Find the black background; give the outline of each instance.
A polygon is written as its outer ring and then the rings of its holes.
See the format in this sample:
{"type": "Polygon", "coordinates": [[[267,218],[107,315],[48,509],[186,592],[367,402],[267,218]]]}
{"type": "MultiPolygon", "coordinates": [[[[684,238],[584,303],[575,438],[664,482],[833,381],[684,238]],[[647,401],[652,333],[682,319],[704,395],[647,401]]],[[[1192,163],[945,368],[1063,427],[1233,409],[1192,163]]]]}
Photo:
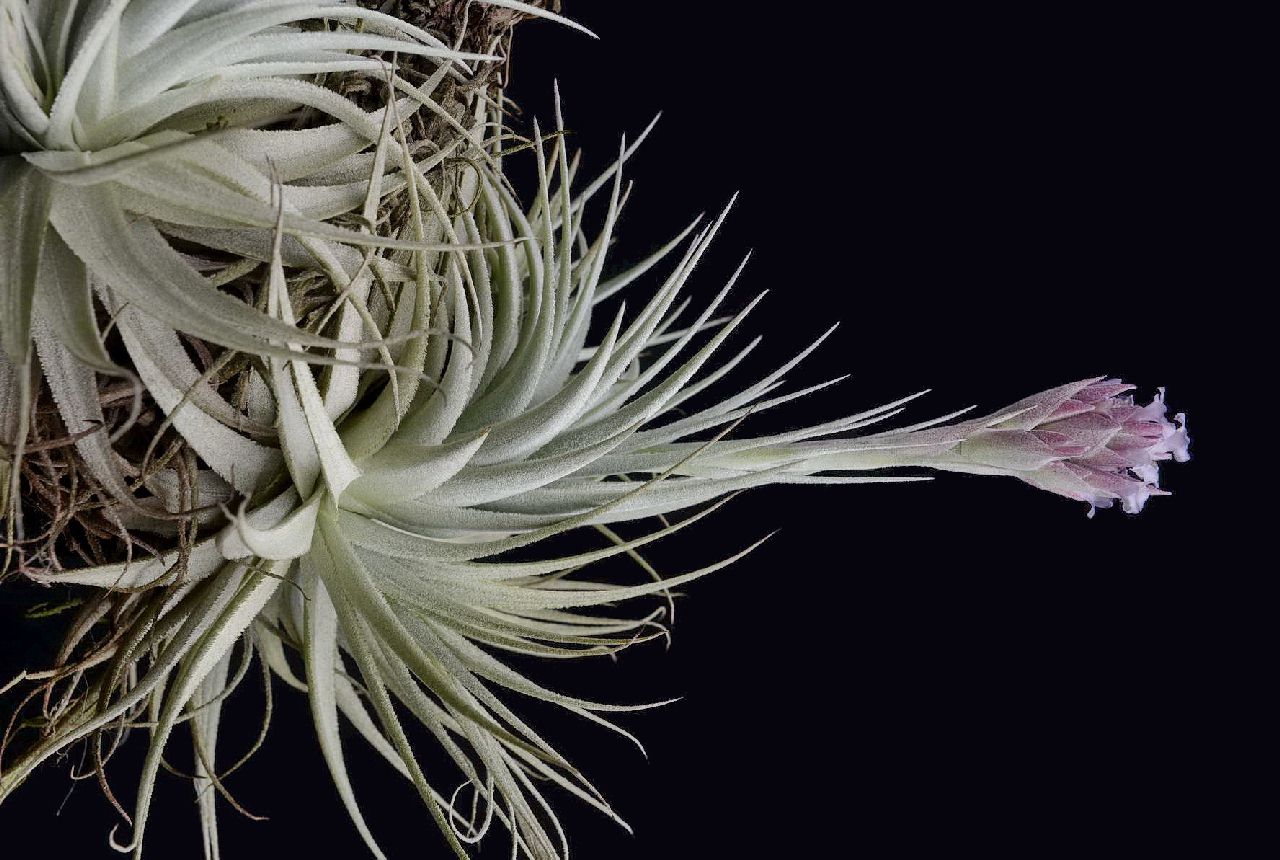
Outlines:
{"type": "MultiPolygon", "coordinates": [[[[588,773],[637,832],[632,837],[570,798],[558,804],[578,857],[912,857],[941,849],[1010,857],[1142,855],[1173,846],[1224,856],[1249,800],[1227,802],[1242,755],[1233,734],[1249,709],[1239,667],[1262,633],[1243,618],[1246,593],[1205,474],[1226,470],[1207,366],[1225,338],[1212,305],[1224,261],[1207,243],[1221,212],[1216,103],[1198,41],[1167,21],[1015,17],[905,10],[896,17],[842,11],[843,4],[697,4],[572,4],[569,11],[601,34],[600,42],[542,22],[526,25],[516,39],[513,92],[527,112],[550,122],[551,78],[559,79],[568,124],[591,172],[608,164],[622,132],[636,133],[658,109],[665,115],[629,170],[636,183],[615,260],[640,259],[700,211],[718,209],[736,189],[743,197],[689,289],[709,299],[746,249],[756,249],[735,302],[770,289],[750,329],[767,334],[761,352],[780,362],[840,318],[838,334],[790,378],[798,385],[849,372],[852,378],[785,414],[759,416],[739,432],[764,431],[855,411],[925,387],[935,390],[908,413],[918,420],[974,403],[987,411],[1049,386],[1096,374],[1119,375],[1189,413],[1195,459],[1161,475],[1174,496],[1154,499],[1140,516],[1100,511],[1007,480],[946,476],[922,486],[772,488],[746,496],[657,554],[664,570],[677,573],[780,527],[781,533],[741,564],[686,589],[669,651],[652,642],[608,663],[534,668],[551,685],[614,702],[684,697],[674,705],[621,719],[647,743],[647,762],[622,739],[540,708],[523,709],[588,773]]],[[[280,687],[268,747],[229,786],[268,822],[248,823],[223,806],[223,857],[251,859],[288,851],[331,857],[365,856],[324,771],[302,697],[280,687]]],[[[33,827],[56,856],[108,857],[109,809],[91,784],[81,784],[55,819],[67,785],[64,765],[47,770],[0,810],[0,833],[33,827]]],[[[394,858],[447,854],[412,791],[352,744],[354,778],[373,828],[394,858]]],[[[186,787],[170,777],[148,835],[150,857],[198,857],[198,820],[186,787]]],[[[255,693],[230,706],[227,750],[242,749],[254,732],[255,693]]],[[[126,798],[139,760],[136,748],[112,773],[126,798]]],[[[9,606],[3,637],[37,632],[9,606]]],[[[497,833],[481,856],[509,856],[497,833]]]]}

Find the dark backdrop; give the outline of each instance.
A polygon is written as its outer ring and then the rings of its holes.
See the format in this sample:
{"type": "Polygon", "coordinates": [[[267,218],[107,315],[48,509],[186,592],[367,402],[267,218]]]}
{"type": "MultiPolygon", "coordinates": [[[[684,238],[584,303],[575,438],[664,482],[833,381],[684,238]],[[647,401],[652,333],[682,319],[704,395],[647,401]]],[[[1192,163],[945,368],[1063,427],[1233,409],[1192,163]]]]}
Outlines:
{"type": "MultiPolygon", "coordinates": [[[[665,115],[629,171],[636,183],[615,259],[639,259],[702,209],[717,210],[736,189],[743,196],[690,290],[709,299],[746,249],[756,249],[735,301],[772,290],[748,328],[767,334],[762,352],[780,362],[839,318],[845,325],[792,379],[800,385],[849,371],[851,379],[784,415],[755,417],[743,433],[839,415],[926,387],[935,389],[909,415],[925,419],[974,402],[989,411],[1042,388],[1094,374],[1120,375],[1190,414],[1196,459],[1161,476],[1174,496],[1154,499],[1140,516],[1099,511],[1006,480],[947,476],[923,486],[776,488],[750,494],[658,553],[665,570],[678,571],[780,527],[780,534],[739,565],[686,589],[669,651],[655,643],[593,666],[553,665],[538,677],[566,689],[620,702],[682,696],[680,703],[620,720],[647,743],[649,758],[597,728],[532,707],[538,724],[590,774],[636,831],[634,838],[569,798],[559,805],[579,858],[913,856],[942,847],[993,856],[1143,854],[1157,844],[1225,849],[1215,814],[1238,681],[1231,668],[1258,633],[1233,619],[1241,598],[1224,558],[1205,473],[1222,469],[1205,362],[1219,335],[1209,304],[1220,260],[1202,242],[1215,217],[1211,104],[1197,51],[1165,36],[1162,22],[1037,16],[1019,20],[917,10],[891,17],[837,11],[843,4],[769,4],[767,13],[724,1],[675,4],[572,3],[569,10],[602,35],[600,42],[541,22],[524,26],[515,44],[514,95],[549,126],[552,77],[559,78],[569,127],[590,171],[608,164],[621,132],[636,133],[658,109],[665,115]]],[[[302,698],[280,689],[268,746],[230,785],[247,807],[272,819],[254,825],[222,807],[224,857],[253,859],[287,851],[330,857],[364,856],[320,761],[302,698]]],[[[105,857],[110,814],[92,785],[80,784],[58,819],[66,769],[51,768],[0,811],[0,829],[44,827],[54,856],[105,857]]],[[[396,857],[446,855],[414,793],[352,745],[350,755],[373,827],[396,857]]],[[[151,857],[197,857],[197,818],[185,787],[171,778],[148,837],[151,857]]],[[[223,728],[228,750],[247,744],[257,704],[245,693],[239,729],[223,728]]],[[[126,796],[138,756],[120,758],[115,781],[126,796]]],[[[11,606],[1,636],[31,632],[11,606]]],[[[496,836],[482,856],[505,857],[508,845],[496,836]]]]}

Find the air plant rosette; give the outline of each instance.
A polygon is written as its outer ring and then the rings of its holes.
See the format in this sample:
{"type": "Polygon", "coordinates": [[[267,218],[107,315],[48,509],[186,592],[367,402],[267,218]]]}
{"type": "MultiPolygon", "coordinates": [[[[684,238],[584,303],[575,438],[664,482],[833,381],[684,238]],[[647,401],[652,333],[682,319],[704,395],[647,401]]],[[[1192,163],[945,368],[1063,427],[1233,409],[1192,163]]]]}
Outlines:
{"type": "Polygon", "coordinates": [[[788,389],[783,381],[824,339],[726,396],[706,398],[758,344],[737,342],[760,298],[736,299],[745,264],[700,308],[682,293],[729,211],[687,225],[650,257],[622,271],[607,260],[628,194],[626,167],[651,125],[597,177],[582,180],[557,101],[550,126],[516,127],[502,85],[512,26],[533,15],[577,27],[554,10],[520,2],[312,4],[269,0],[0,0],[0,415],[3,419],[4,576],[78,588],[84,594],[54,666],[32,667],[6,685],[16,703],[0,751],[0,802],[48,759],[78,744],[125,826],[112,843],[140,858],[163,755],[176,730],[190,735],[205,856],[218,857],[218,807],[238,806],[223,780],[243,763],[218,758],[217,737],[225,702],[256,661],[266,675],[308,696],[319,748],[351,819],[374,856],[383,857],[347,775],[346,756],[378,754],[415,788],[454,855],[501,829],[521,857],[558,858],[569,852],[554,806],[568,794],[623,823],[586,777],[514,710],[518,692],[619,732],[606,715],[642,707],[581,700],[540,685],[509,665],[510,656],[585,659],[665,635],[662,597],[745,556],[754,546],[726,547],[722,562],[662,577],[644,560],[645,547],[708,518],[735,493],[769,484],[863,484],[920,480],[928,470],[1010,476],[1090,506],[1137,512],[1157,488],[1158,463],[1188,457],[1183,418],[1168,419],[1162,399],[1138,405],[1121,382],[1095,377],[1042,392],[981,419],[958,414],[892,428],[913,396],[786,432],[750,437],[742,421],[836,383],[788,389]],[[141,731],[149,743],[132,810],[117,801],[106,765],[123,742],[141,731]],[[457,773],[427,778],[410,748],[410,732],[426,732],[445,750],[457,773]],[[640,580],[596,578],[597,561],[634,559],[640,580]],[[536,167],[536,187],[516,189],[505,166],[523,157],[536,167]],[[345,721],[368,743],[353,751],[339,739],[345,721]],[[635,522],[639,538],[613,530],[635,522]]]}

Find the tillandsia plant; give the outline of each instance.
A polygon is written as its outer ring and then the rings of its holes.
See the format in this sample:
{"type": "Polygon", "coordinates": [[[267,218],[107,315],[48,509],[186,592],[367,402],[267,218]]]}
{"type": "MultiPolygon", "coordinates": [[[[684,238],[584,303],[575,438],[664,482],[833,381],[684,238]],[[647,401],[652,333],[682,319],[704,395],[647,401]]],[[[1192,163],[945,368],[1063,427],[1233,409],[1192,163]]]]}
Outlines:
{"type": "Polygon", "coordinates": [[[122,849],[141,857],[157,778],[174,731],[190,732],[205,856],[218,857],[218,799],[235,806],[216,744],[224,704],[257,657],[265,674],[307,694],[320,750],[353,823],[375,857],[385,856],[361,815],[338,727],[344,719],[413,786],[457,857],[499,824],[520,856],[557,859],[569,850],[550,795],[565,792],[623,823],[592,784],[505,701],[509,691],[544,701],[622,733],[603,715],[645,706],[598,703],[552,691],[510,665],[510,656],[584,659],[665,635],[664,606],[628,613],[617,606],[656,597],[741,559],[754,545],[728,548],[723,562],[663,578],[644,560],[644,546],[694,525],[738,492],[768,484],[860,484],[921,479],[880,469],[909,467],[1011,476],[1091,506],[1137,511],[1157,489],[1157,463],[1187,457],[1183,417],[1167,419],[1162,398],[1140,407],[1119,381],[1093,377],[1043,392],[981,419],[954,414],[897,429],[880,429],[917,395],[781,434],[742,436],[741,421],[833,384],[786,390],[784,379],[822,340],[715,402],[702,395],[735,372],[759,339],[725,353],[761,296],[728,311],[742,267],[696,315],[682,292],[727,214],[691,224],[634,268],[616,272],[607,259],[629,191],[623,170],[652,124],[597,178],[580,182],[557,100],[552,128],[513,129],[500,77],[512,25],[527,15],[568,22],[553,10],[522,2],[314,4],[261,0],[2,0],[0,7],[0,319],[0,414],[4,415],[6,574],[85,591],[54,666],[24,671],[7,689],[25,692],[0,745],[0,802],[51,756],[83,743],[102,787],[132,830],[122,849]],[[126,810],[112,792],[105,765],[130,733],[150,735],[134,809],[126,810]],[[410,731],[428,732],[457,768],[454,778],[428,777],[411,749],[410,731]],[[505,171],[509,159],[532,158],[538,178],[527,205],[505,171]],[[647,579],[620,583],[592,572],[611,556],[635,560],[647,579]],[[637,538],[613,530],[621,522],[652,524],[637,538]],[[597,317],[624,290],[635,303],[597,317]],[[551,538],[582,535],[576,551],[551,538]]]}

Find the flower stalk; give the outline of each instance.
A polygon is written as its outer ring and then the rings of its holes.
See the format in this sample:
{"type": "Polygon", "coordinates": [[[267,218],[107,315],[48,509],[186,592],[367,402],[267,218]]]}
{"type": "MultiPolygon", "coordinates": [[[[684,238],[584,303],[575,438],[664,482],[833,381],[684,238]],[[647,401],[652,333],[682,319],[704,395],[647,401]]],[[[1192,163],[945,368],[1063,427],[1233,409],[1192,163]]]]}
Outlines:
{"type": "MultiPolygon", "coordinates": [[[[787,468],[794,475],[826,470],[857,471],[901,467],[918,467],[971,474],[1014,476],[1030,485],[1090,505],[1089,516],[1098,508],[1108,508],[1118,501],[1127,513],[1138,513],[1150,497],[1169,494],[1159,487],[1159,463],[1189,461],[1189,439],[1183,413],[1168,420],[1163,388],[1148,405],[1137,405],[1129,394],[1135,387],[1114,379],[1095,377],[1055,388],[1020,401],[984,418],[871,435],[852,442],[803,442],[784,449],[797,462],[787,468]]],[[[767,449],[735,456],[709,458],[704,466],[732,470],[763,456],[778,456],[779,450],[767,449]]]]}

